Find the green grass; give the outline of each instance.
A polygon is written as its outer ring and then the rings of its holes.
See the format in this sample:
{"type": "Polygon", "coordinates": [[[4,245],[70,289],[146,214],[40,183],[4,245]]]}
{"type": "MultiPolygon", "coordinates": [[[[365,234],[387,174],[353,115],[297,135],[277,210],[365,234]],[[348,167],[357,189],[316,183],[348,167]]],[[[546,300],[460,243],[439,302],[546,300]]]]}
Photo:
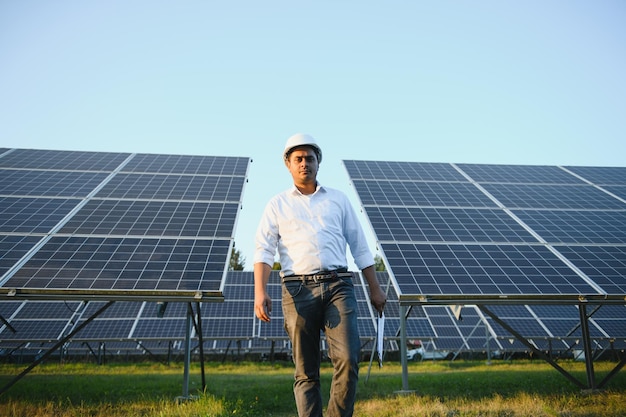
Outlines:
{"type": "MultiPolygon", "coordinates": [[[[207,390],[202,393],[199,365],[192,364],[189,392],[195,396],[192,401],[176,401],[182,393],[183,369],[181,364],[166,365],[154,363],[114,364],[99,366],[92,364],[47,364],[37,367],[0,397],[0,417],[53,416],[127,417],[266,416],[286,417],[296,415],[292,392],[293,366],[289,363],[206,363],[207,390]]],[[[523,361],[507,362],[494,361],[489,365],[479,361],[413,363],[409,364],[409,387],[414,393],[398,393],[402,388],[401,369],[398,363],[386,363],[382,369],[374,367],[366,383],[367,364],[362,364],[355,415],[376,417],[433,416],[565,416],[570,417],[593,416],[623,416],[626,412],[626,373],[619,372],[602,391],[589,396],[544,362],[523,361]]],[[[0,365],[0,386],[4,386],[24,369],[24,365],[0,365]]],[[[560,362],[562,366],[581,380],[585,380],[584,364],[575,362],[560,362]]],[[[614,363],[599,362],[595,364],[598,380],[613,367],[614,363]]],[[[332,370],[326,363],[323,369],[323,391],[327,393],[332,370]]]]}

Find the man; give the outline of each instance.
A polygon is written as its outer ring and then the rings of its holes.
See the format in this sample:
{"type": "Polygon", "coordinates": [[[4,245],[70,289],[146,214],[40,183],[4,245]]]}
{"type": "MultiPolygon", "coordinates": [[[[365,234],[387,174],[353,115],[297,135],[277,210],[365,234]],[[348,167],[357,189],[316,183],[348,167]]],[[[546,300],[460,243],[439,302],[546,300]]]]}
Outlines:
{"type": "Polygon", "coordinates": [[[273,197],[266,206],[256,233],[256,247],[254,256],[255,314],[261,320],[269,322],[272,304],[266,288],[277,249],[282,269],[280,273],[283,282],[282,303],[286,330],[291,340],[295,367],[294,395],[299,416],[322,416],[322,399],[320,385],[320,330],[324,331],[328,346],[328,353],[334,369],[327,414],[331,417],[352,416],[357,386],[360,343],[357,322],[357,303],[352,280],[352,274],[347,272],[346,246],[349,246],[355,263],[367,281],[372,305],[381,314],[387,299],[377,280],[374,266],[375,262],[355,213],[345,194],[337,190],[321,186],[317,181],[318,168],[322,158],[322,151],[312,136],[297,133],[288,139],[283,154],[284,162],[293,178],[294,187],[273,197]]]}

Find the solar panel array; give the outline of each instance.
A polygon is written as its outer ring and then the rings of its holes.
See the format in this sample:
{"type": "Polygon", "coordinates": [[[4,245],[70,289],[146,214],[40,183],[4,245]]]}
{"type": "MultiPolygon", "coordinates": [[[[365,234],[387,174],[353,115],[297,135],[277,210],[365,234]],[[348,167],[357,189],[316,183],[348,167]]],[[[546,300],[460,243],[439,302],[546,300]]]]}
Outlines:
{"type": "Polygon", "coordinates": [[[239,157],[110,153],[21,149],[2,149],[0,156],[0,297],[49,298],[61,299],[95,297],[110,300],[160,298],[184,299],[221,298],[224,278],[250,159],[239,157]]]}
{"type": "MultiPolygon", "coordinates": [[[[225,303],[203,303],[201,307],[204,347],[209,352],[243,349],[248,351],[269,352],[274,342],[278,351],[289,352],[288,339],[283,327],[280,280],[277,272],[272,273],[268,287],[273,300],[272,322],[264,324],[254,317],[253,304],[253,272],[229,271],[225,283],[225,303]]],[[[169,302],[162,317],[157,316],[158,305],[155,301],[133,302],[117,302],[75,335],[65,350],[81,351],[103,342],[109,353],[113,352],[143,354],[147,351],[158,353],[183,350],[187,313],[187,303],[169,302]]],[[[414,305],[406,323],[408,340],[419,340],[427,351],[443,352],[444,358],[449,352],[499,350],[503,352],[527,351],[526,347],[512,338],[511,334],[483,314],[474,306],[462,308],[462,320],[458,320],[447,306],[436,305],[414,305]],[[487,339],[485,323],[489,326],[487,339]]],[[[0,355],[11,355],[13,351],[45,349],[61,339],[106,303],[99,301],[84,302],[74,301],[2,301],[0,305],[0,315],[8,321],[15,331],[6,326],[0,326],[0,355]]],[[[518,332],[527,336],[540,349],[565,351],[574,348],[581,337],[577,308],[573,306],[521,305],[500,305],[489,307],[518,332]]],[[[626,348],[624,322],[626,307],[609,305],[593,313],[590,323],[595,348],[601,350],[626,348]]],[[[355,281],[359,312],[359,329],[364,349],[373,348],[376,331],[375,316],[368,299],[366,286],[360,276],[355,281]]],[[[397,293],[389,288],[385,329],[386,351],[399,350],[400,310],[397,293]]],[[[389,280],[389,273],[379,271],[378,278],[385,289],[389,280]]],[[[194,329],[191,336],[197,343],[198,335],[194,329]]]]}
{"type": "MultiPolygon", "coordinates": [[[[277,271],[273,273],[268,288],[274,303],[271,323],[262,323],[253,316],[253,273],[225,271],[249,163],[248,158],[106,153],[6,149],[0,150],[0,316],[9,322],[0,326],[0,350],[5,353],[17,348],[45,349],[86,320],[109,299],[128,300],[114,305],[75,335],[68,347],[106,341],[108,347],[143,351],[179,348],[185,336],[187,304],[170,302],[163,317],[157,317],[157,301],[206,301],[208,296],[223,296],[225,303],[201,303],[203,338],[208,349],[244,348],[267,350],[270,342],[286,343],[281,304],[281,287],[277,271]],[[21,298],[42,298],[48,301],[25,301],[21,298]]],[[[382,250],[389,272],[377,274],[385,288],[389,285],[385,335],[391,341],[399,339],[400,301],[410,303],[412,311],[406,322],[408,339],[420,339],[428,349],[451,351],[495,349],[514,350],[527,349],[505,329],[474,306],[463,308],[460,322],[446,305],[414,303],[426,300],[501,299],[570,300],[581,296],[623,300],[626,287],[626,168],[546,167],[359,161],[344,161],[382,250]]],[[[521,305],[499,304],[488,307],[541,349],[570,349],[582,335],[576,305],[521,305]]],[[[608,343],[626,347],[625,305],[605,305],[592,314],[588,324],[595,343],[606,348],[608,343]]],[[[362,345],[372,342],[375,335],[375,319],[361,275],[356,282],[362,345]]]]}
{"type": "Polygon", "coordinates": [[[453,299],[543,299],[576,301],[581,298],[623,301],[626,290],[626,168],[495,165],[366,161],[346,160],[344,164],[374,231],[401,300],[453,299]]]}

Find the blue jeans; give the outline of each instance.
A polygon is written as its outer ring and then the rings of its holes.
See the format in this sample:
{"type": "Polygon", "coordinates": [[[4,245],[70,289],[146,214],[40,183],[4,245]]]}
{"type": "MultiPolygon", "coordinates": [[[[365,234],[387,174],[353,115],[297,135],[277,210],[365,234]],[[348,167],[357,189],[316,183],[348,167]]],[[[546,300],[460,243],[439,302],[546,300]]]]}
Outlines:
{"type": "Polygon", "coordinates": [[[282,291],[282,305],[286,330],[291,340],[295,367],[294,394],[299,416],[322,416],[322,398],[320,386],[320,330],[324,331],[328,347],[328,353],[333,365],[333,374],[327,413],[328,417],[352,416],[358,380],[358,369],[360,350],[360,343],[357,320],[357,302],[351,278],[339,278],[331,281],[313,282],[292,281],[284,283],[282,291]]]}

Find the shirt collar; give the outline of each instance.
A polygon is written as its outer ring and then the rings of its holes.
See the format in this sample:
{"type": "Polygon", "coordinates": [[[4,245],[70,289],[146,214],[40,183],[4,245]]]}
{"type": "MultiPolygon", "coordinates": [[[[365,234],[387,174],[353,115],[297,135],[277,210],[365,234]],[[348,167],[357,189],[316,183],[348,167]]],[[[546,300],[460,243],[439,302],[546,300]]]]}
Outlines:
{"type": "MultiPolygon", "coordinates": [[[[318,193],[319,192],[324,192],[325,194],[326,190],[325,187],[324,187],[318,182],[317,181],[316,191],[310,195],[314,195],[318,193]]],[[[291,189],[291,193],[295,195],[303,195],[294,184],[291,189]]]]}

